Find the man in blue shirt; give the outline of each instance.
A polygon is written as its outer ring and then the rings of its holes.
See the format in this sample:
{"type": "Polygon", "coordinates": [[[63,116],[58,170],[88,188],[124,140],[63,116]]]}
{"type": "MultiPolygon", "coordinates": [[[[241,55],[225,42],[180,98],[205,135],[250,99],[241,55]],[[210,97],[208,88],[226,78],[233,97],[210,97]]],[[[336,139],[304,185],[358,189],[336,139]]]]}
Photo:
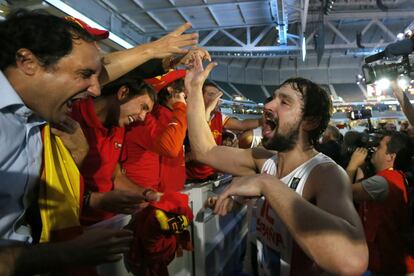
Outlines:
{"type": "MultiPolygon", "coordinates": [[[[0,54],[0,177],[0,274],[32,274],[76,265],[95,264],[119,259],[121,254],[127,250],[132,237],[130,232],[125,230],[91,230],[73,240],[65,242],[28,246],[32,239],[25,217],[26,210],[36,197],[36,190],[42,162],[42,141],[40,127],[47,121],[69,133],[74,133],[73,138],[69,135],[63,139],[77,163],[81,162],[87,151],[87,146],[75,141],[85,141],[77,125],[68,116],[73,102],[88,95],[96,96],[100,95],[100,85],[115,79],[144,62],[152,58],[161,58],[173,54],[181,54],[187,52],[180,47],[190,46],[196,43],[196,35],[181,35],[190,25],[183,25],[180,29],[153,43],[139,46],[129,50],[110,54],[101,59],[93,37],[77,24],[54,16],[36,13],[17,12],[0,23],[0,43],[2,47],[0,54]]],[[[132,204],[136,205],[137,201],[143,199],[143,195],[137,195],[132,204]]]]}

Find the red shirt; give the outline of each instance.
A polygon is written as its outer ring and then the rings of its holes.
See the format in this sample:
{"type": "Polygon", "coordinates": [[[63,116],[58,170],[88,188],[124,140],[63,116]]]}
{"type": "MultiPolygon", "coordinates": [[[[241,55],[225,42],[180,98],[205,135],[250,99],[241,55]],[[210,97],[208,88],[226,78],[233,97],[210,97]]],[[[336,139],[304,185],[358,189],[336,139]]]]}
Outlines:
{"type": "Polygon", "coordinates": [[[153,188],[159,191],[159,169],[160,165],[159,156],[156,152],[148,150],[153,148],[155,132],[157,128],[157,122],[152,114],[147,114],[145,121],[135,123],[127,127],[125,138],[122,160],[122,168],[126,175],[135,182],[146,188],[153,188]]]}
{"type": "Polygon", "coordinates": [[[403,237],[406,232],[409,223],[408,210],[408,197],[403,174],[399,171],[387,169],[376,174],[383,177],[388,181],[389,192],[387,198],[381,201],[366,201],[360,204],[359,213],[363,223],[369,251],[369,270],[379,273],[391,274],[404,274],[414,272],[414,259],[408,253],[406,242],[403,237]]]}
{"type": "MultiPolygon", "coordinates": [[[[162,155],[160,159],[161,160],[160,173],[160,191],[166,192],[171,191],[179,191],[183,189],[185,182],[186,177],[185,162],[185,158],[184,153],[183,146],[186,130],[186,126],[185,126],[179,136],[175,134],[175,144],[177,144],[176,151],[178,150],[178,152],[171,155],[162,155]]],[[[158,119],[159,124],[162,128],[168,126],[172,122],[173,124],[173,112],[169,109],[160,105],[159,108],[155,109],[153,113],[158,119]]],[[[184,108],[183,113],[184,119],[186,115],[185,113],[186,109],[184,108]]]]}
{"type": "Polygon", "coordinates": [[[127,176],[143,186],[153,188],[163,192],[170,191],[178,191],[182,189],[185,181],[185,169],[183,147],[183,142],[185,135],[187,125],[186,116],[186,105],[182,103],[176,103],[173,107],[173,111],[164,106],[158,105],[154,107],[152,114],[148,115],[144,123],[138,123],[128,128],[126,135],[122,166],[127,176]]]}
{"type": "MultiPolygon", "coordinates": [[[[112,178],[121,153],[122,146],[124,138],[124,128],[116,127],[109,129],[104,126],[97,116],[94,107],[93,100],[90,96],[88,99],[75,102],[72,108],[72,116],[80,125],[88,141],[90,149],[86,157],[80,170],[85,182],[85,189],[95,192],[110,192],[113,188],[113,182],[112,178]]],[[[82,224],[92,224],[110,217],[114,214],[107,212],[90,208],[83,210],[81,220],[82,224]]]]}
{"type": "MultiPolygon", "coordinates": [[[[186,164],[186,170],[187,180],[200,180],[205,179],[217,172],[214,168],[200,163],[195,161],[191,161],[186,164]]],[[[221,145],[222,143],[223,121],[221,112],[216,111],[214,116],[210,122],[210,129],[214,137],[215,141],[217,145],[221,145]]]]}

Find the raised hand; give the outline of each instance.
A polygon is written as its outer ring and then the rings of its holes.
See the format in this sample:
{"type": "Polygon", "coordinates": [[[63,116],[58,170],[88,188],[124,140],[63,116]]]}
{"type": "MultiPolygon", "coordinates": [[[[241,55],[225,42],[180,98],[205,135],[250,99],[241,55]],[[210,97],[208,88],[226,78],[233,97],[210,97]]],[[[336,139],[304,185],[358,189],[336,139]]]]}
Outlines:
{"type": "Polygon", "coordinates": [[[195,90],[201,90],[204,83],[211,71],[217,64],[218,63],[212,62],[214,63],[209,63],[205,69],[204,69],[200,55],[198,53],[194,53],[193,56],[193,66],[187,70],[185,80],[185,86],[188,93],[190,93],[195,90]]]}
{"type": "Polygon", "coordinates": [[[149,44],[154,52],[154,58],[162,58],[174,55],[185,55],[190,51],[187,49],[184,47],[189,47],[195,45],[198,41],[198,34],[194,33],[190,34],[182,34],[187,30],[192,27],[190,23],[186,23],[181,26],[172,32],[149,44]]]}
{"type": "Polygon", "coordinates": [[[59,136],[65,146],[69,151],[78,167],[80,167],[84,159],[89,151],[89,145],[87,140],[78,122],[67,116],[65,116],[65,120],[58,126],[54,127],[51,127],[51,133],[55,135],[59,136]]]}
{"type": "Polygon", "coordinates": [[[198,54],[202,61],[207,61],[211,62],[211,57],[207,50],[206,49],[195,46],[193,46],[187,54],[180,59],[178,60],[177,64],[172,65],[174,66],[178,66],[183,65],[190,68],[193,67],[194,61],[195,63],[194,56],[198,54]]]}
{"type": "Polygon", "coordinates": [[[206,115],[208,119],[209,118],[211,113],[215,110],[218,105],[219,102],[223,94],[224,93],[220,92],[214,95],[212,99],[211,99],[207,102],[205,102],[206,115]]]}
{"type": "MultiPolygon", "coordinates": [[[[92,193],[90,200],[90,207],[116,213],[132,214],[133,213],[148,206],[148,202],[146,202],[144,196],[138,192],[126,190],[117,189],[104,193],[92,193]]],[[[148,198],[151,195],[147,195],[148,198]]]]}
{"type": "Polygon", "coordinates": [[[353,153],[349,162],[348,167],[351,168],[356,169],[364,164],[364,162],[368,154],[368,150],[365,148],[357,148],[353,153]]]}

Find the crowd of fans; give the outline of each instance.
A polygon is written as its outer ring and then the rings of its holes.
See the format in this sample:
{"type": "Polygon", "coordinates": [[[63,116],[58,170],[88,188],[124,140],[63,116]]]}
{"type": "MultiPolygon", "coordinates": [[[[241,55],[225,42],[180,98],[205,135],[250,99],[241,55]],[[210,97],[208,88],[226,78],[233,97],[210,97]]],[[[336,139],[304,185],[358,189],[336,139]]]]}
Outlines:
{"type": "MultiPolygon", "coordinates": [[[[207,202],[217,215],[225,215],[237,204],[243,204],[253,197],[258,207],[256,237],[257,263],[256,272],[265,275],[286,275],[317,275],[323,272],[358,275],[367,269],[379,275],[403,275],[414,272],[410,242],[410,179],[405,175],[412,175],[409,127],[401,127],[400,132],[375,130],[367,136],[377,140],[372,141],[350,131],[342,138],[337,128],[328,125],[333,106],[328,95],[320,86],[306,79],[292,78],[283,83],[265,103],[263,117],[258,119],[241,120],[221,114],[219,104],[222,93],[216,85],[206,80],[214,65],[207,51],[197,47],[197,34],[184,34],[191,26],[186,24],[156,41],[101,57],[96,41],[107,37],[107,32],[91,28],[79,20],[19,10],[0,23],[0,37],[3,48],[0,54],[0,82],[3,95],[0,101],[1,146],[0,171],[2,186],[0,190],[0,275],[49,273],[95,275],[98,264],[124,259],[127,269],[135,275],[168,275],[168,264],[184,250],[193,250],[188,227],[194,217],[186,195],[181,193],[186,182],[196,183],[215,179],[221,171],[238,176],[223,193],[207,202]],[[99,226],[102,221],[109,221],[118,214],[132,214],[132,219],[124,229],[110,229],[99,226]],[[187,69],[176,70],[177,65],[187,69]],[[203,61],[209,62],[204,70],[203,61]]],[[[411,125],[414,121],[414,110],[403,91],[393,88],[411,125]]]]}

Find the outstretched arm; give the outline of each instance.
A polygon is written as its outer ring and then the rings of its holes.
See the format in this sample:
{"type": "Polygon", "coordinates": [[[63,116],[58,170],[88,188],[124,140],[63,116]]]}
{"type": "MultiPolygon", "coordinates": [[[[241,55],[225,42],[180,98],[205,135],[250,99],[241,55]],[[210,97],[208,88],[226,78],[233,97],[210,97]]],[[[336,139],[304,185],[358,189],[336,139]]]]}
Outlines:
{"type": "MultiPolygon", "coordinates": [[[[194,158],[198,161],[213,167],[221,171],[231,173],[235,175],[250,175],[256,173],[257,168],[252,151],[216,145],[215,141],[207,122],[204,103],[202,93],[202,86],[211,71],[216,64],[210,63],[204,71],[200,57],[195,56],[195,62],[193,67],[187,71],[185,79],[185,85],[188,93],[187,102],[187,110],[188,130],[192,153],[194,158]]],[[[263,152],[257,155],[263,157],[263,152]]]]}
{"type": "Polygon", "coordinates": [[[250,119],[238,120],[237,118],[233,118],[231,116],[226,122],[224,126],[227,129],[231,130],[244,131],[253,129],[259,127],[261,124],[261,120],[259,119],[250,119]]]}
{"type": "Polygon", "coordinates": [[[174,31],[153,42],[136,46],[136,47],[129,49],[108,54],[103,59],[103,63],[104,67],[99,77],[101,85],[103,85],[116,79],[149,60],[155,58],[162,58],[177,54],[180,55],[185,55],[188,51],[185,47],[191,46],[196,44],[198,40],[198,34],[182,34],[191,27],[191,24],[186,23],[174,31]]]}
{"type": "Polygon", "coordinates": [[[335,165],[321,165],[314,169],[309,177],[305,187],[303,198],[285,184],[275,177],[266,174],[236,178],[226,191],[220,195],[215,208],[215,213],[225,213],[225,200],[232,195],[241,196],[264,196],[289,230],[295,240],[305,253],[323,269],[329,272],[340,275],[361,275],[366,269],[368,261],[368,251],[361,222],[353,206],[349,182],[344,171],[335,165]],[[309,202],[311,198],[315,200],[316,206],[309,202]]]}

